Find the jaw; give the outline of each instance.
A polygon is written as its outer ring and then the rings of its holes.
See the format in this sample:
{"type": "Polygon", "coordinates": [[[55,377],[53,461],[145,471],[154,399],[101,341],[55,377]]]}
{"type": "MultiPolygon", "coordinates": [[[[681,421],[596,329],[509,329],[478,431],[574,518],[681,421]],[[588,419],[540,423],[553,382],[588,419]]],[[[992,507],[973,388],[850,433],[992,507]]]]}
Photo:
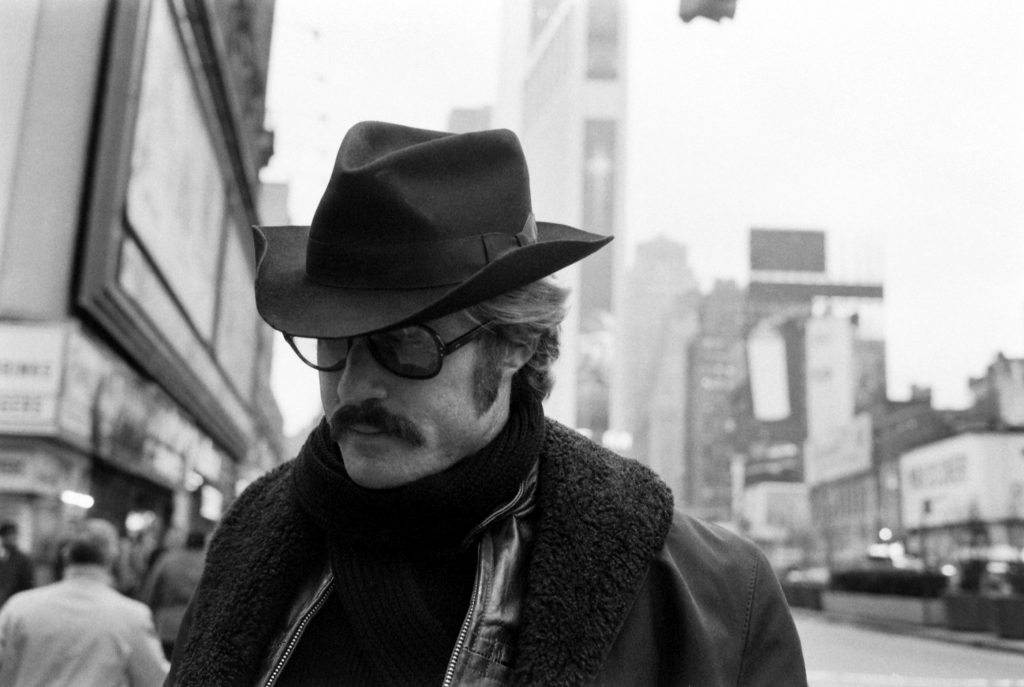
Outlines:
{"type": "Polygon", "coordinates": [[[398,487],[432,473],[432,462],[422,449],[412,447],[407,443],[387,434],[365,434],[347,430],[337,441],[346,471],[354,482],[362,487],[374,489],[398,487]]]}

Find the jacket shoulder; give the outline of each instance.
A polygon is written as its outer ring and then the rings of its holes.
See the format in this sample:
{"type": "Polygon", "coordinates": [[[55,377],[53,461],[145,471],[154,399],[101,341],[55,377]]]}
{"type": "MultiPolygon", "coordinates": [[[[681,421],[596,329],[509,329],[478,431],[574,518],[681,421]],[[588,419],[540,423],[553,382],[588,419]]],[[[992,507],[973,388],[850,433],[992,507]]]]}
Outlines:
{"type": "Polygon", "coordinates": [[[694,684],[807,685],[800,641],[789,608],[777,579],[764,553],[751,541],[727,529],[675,511],[663,549],[655,559],[633,612],[633,623],[627,625],[626,636],[646,637],[650,646],[662,647],[656,663],[664,664],[667,656],[676,654],[684,659],[679,667],[694,684]],[[681,639],[682,646],[672,646],[681,639]]]}
{"type": "Polygon", "coordinates": [[[750,540],[722,526],[707,522],[675,510],[665,543],[664,554],[686,568],[697,567],[693,572],[710,573],[718,570],[718,577],[726,571],[750,570],[750,566],[769,565],[760,548],[750,540]]]}

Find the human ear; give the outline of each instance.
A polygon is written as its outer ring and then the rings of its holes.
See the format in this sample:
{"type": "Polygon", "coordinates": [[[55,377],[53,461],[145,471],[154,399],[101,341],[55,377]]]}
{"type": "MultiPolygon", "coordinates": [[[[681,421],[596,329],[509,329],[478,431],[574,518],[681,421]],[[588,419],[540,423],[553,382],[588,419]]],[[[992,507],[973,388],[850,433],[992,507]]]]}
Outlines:
{"type": "Polygon", "coordinates": [[[505,350],[501,360],[501,366],[503,373],[510,377],[516,373],[520,369],[531,359],[534,353],[533,347],[523,344],[508,345],[505,350]]]}

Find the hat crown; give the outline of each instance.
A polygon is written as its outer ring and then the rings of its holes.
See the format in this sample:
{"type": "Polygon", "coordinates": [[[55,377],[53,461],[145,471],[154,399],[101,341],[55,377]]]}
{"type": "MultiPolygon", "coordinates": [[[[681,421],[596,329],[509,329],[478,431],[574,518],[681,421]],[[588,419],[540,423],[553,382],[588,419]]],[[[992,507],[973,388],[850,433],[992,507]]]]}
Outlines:
{"type": "Polygon", "coordinates": [[[369,244],[388,245],[427,242],[494,233],[519,233],[531,211],[528,171],[522,149],[515,134],[507,130],[454,134],[379,122],[365,122],[355,125],[342,141],[331,178],[311,222],[310,238],[318,242],[353,247],[369,244]]]}
{"type": "Polygon", "coordinates": [[[310,226],[254,227],[257,309],[271,327],[300,336],[347,337],[444,316],[552,274],[594,252],[611,239],[565,225],[535,221],[532,213],[527,166],[518,138],[509,130],[495,130],[454,134],[379,122],[355,124],[343,140],[329,181],[310,226]]]}

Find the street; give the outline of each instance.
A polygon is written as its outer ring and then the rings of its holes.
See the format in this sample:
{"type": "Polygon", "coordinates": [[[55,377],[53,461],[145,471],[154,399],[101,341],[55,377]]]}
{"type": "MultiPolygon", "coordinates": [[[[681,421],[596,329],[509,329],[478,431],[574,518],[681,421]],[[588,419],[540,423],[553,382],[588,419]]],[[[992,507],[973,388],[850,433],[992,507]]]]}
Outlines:
{"type": "Polygon", "coordinates": [[[808,611],[798,611],[794,614],[803,645],[810,687],[1024,687],[1024,655],[885,632],[831,620],[820,614],[808,611]]]}

